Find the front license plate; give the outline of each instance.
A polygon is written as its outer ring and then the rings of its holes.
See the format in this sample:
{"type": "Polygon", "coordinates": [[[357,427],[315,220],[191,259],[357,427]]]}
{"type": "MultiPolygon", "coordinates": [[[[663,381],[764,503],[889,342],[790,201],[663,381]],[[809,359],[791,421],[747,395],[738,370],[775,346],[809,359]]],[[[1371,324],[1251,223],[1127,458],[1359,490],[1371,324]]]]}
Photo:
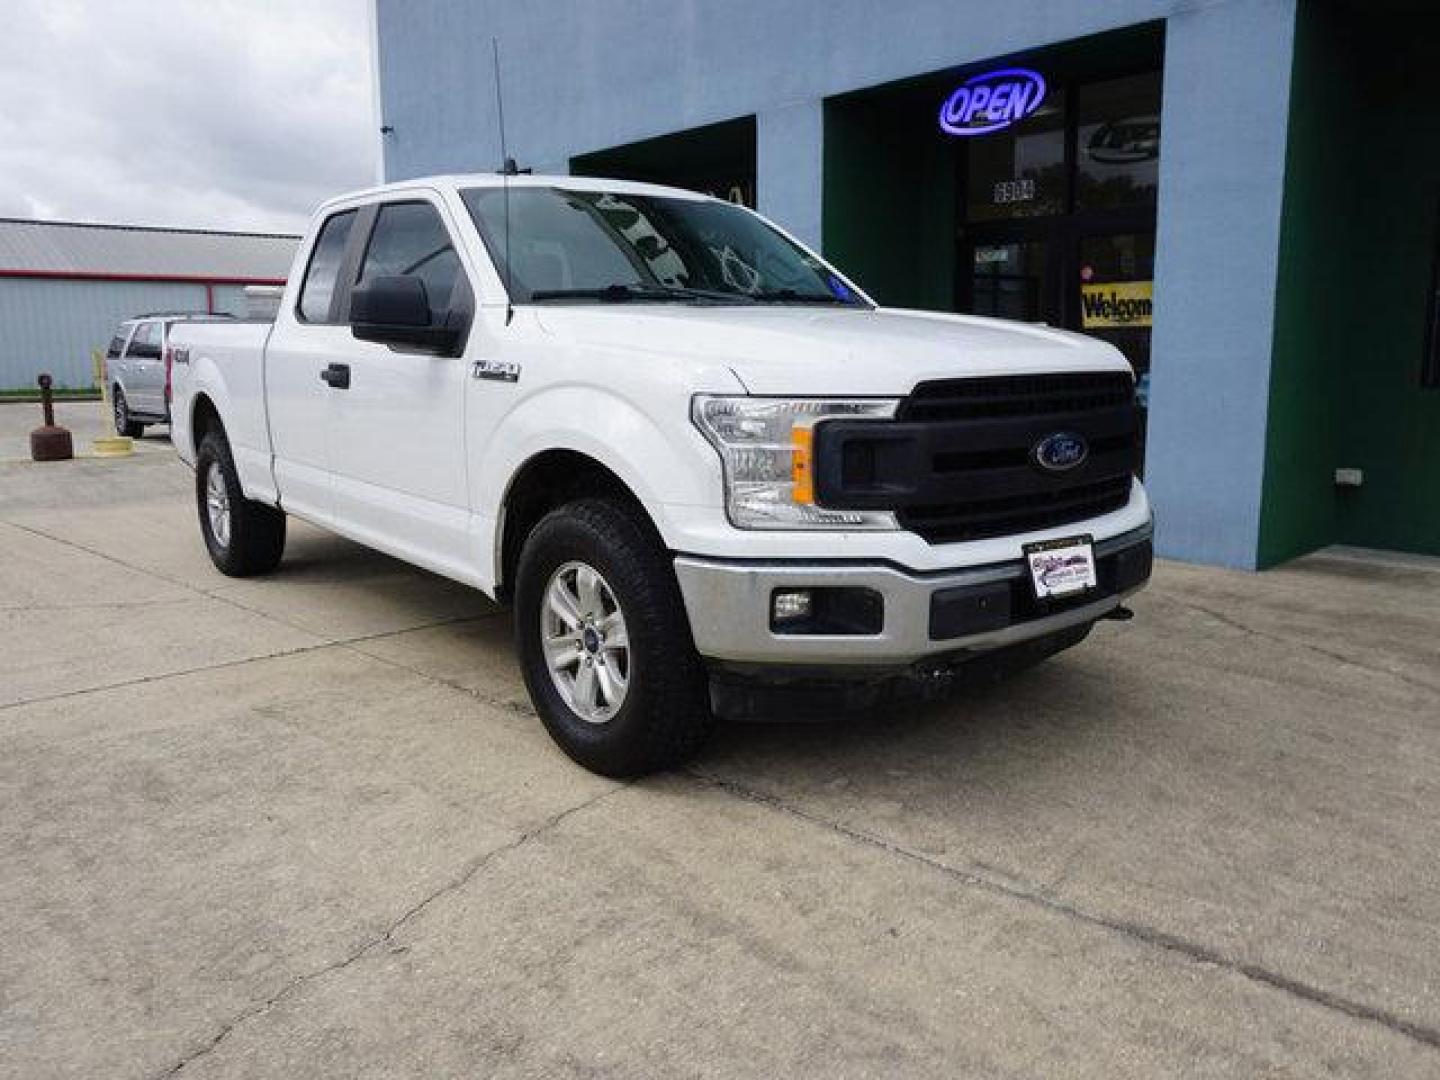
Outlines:
{"type": "Polygon", "coordinates": [[[1023,546],[1035,594],[1038,599],[1072,596],[1096,588],[1097,580],[1092,538],[1088,535],[1027,544],[1023,546]]]}

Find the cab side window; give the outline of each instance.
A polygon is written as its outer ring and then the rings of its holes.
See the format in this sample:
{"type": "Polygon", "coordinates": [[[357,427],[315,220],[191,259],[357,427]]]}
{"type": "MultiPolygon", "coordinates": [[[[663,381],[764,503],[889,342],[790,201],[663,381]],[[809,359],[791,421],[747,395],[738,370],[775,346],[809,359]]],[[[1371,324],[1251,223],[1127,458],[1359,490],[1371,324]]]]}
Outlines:
{"type": "Polygon", "coordinates": [[[441,325],[448,315],[453,291],[461,272],[458,254],[435,207],[428,203],[415,201],[386,204],[379,210],[360,271],[358,284],[363,284],[379,276],[403,275],[419,277],[424,284],[433,325],[441,325]]]}
{"type": "Polygon", "coordinates": [[[301,291],[298,313],[303,322],[323,324],[331,322],[331,306],[351,229],[356,217],[356,211],[351,210],[332,215],[322,225],[309,261],[301,291]]]}

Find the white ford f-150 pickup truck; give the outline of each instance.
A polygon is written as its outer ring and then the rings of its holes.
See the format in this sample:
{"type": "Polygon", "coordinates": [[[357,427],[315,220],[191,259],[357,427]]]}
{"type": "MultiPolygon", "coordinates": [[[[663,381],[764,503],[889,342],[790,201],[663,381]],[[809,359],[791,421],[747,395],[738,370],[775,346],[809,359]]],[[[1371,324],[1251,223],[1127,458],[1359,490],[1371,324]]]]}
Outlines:
{"type": "Polygon", "coordinates": [[[512,607],[519,660],[536,710],[559,745],[582,765],[612,776],[672,766],[699,745],[717,713],[745,713],[767,687],[794,708],[845,687],[851,700],[902,686],[944,687],[976,657],[1035,660],[1079,642],[1098,618],[1127,616],[1122,601],[1151,575],[1151,509],[1137,476],[1141,436],[1131,368],[1115,348],[1078,334],[1000,320],[880,308],[840,272],[754,212],[707,196],[644,184],[565,177],[483,175],[418,179],[332,200],[316,212],[274,322],[182,322],[173,330],[173,444],[195,470],[199,524],[214,565],[230,576],[273,572],[281,562],[289,514],[474,587],[512,607]]]}

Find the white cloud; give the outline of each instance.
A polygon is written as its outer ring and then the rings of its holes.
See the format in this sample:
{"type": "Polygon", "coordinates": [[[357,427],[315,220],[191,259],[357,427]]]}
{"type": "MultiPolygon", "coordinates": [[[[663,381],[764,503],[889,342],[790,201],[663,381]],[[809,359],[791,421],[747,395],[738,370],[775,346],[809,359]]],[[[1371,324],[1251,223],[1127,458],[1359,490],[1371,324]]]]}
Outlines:
{"type": "Polygon", "coordinates": [[[378,141],[372,107],[367,0],[307,0],[305,4],[227,0],[6,0],[7,59],[0,71],[0,216],[298,232],[319,200],[374,180],[378,141]]]}

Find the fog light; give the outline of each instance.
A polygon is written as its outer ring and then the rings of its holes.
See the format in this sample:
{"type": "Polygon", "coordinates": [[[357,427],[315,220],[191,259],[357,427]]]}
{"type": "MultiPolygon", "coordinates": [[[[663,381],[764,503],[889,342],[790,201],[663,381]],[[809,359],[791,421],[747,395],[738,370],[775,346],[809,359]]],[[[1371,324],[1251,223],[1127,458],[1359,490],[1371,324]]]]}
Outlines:
{"type": "Polygon", "coordinates": [[[772,623],[777,624],[807,619],[811,616],[813,609],[812,594],[810,590],[778,590],[773,593],[772,602],[772,623]]]}
{"type": "Polygon", "coordinates": [[[770,629],[774,634],[796,636],[829,635],[835,636],[878,635],[884,631],[884,600],[878,592],[864,587],[813,587],[802,589],[778,589],[773,591],[770,608],[770,629]]]}

